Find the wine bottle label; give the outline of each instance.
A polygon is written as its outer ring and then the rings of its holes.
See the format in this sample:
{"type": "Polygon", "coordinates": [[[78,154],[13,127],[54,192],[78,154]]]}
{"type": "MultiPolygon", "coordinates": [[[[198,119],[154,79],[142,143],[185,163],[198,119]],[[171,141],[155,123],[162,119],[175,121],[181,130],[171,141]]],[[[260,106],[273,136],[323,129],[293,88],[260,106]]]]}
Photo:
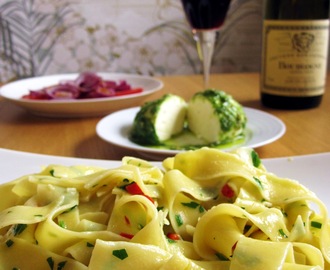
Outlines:
{"type": "Polygon", "coordinates": [[[313,96],[322,95],[324,91],[326,77],[327,67],[329,24],[329,20],[289,20],[285,21],[279,20],[264,20],[261,83],[261,91],[265,93],[283,96],[299,97],[300,96],[313,96]]]}

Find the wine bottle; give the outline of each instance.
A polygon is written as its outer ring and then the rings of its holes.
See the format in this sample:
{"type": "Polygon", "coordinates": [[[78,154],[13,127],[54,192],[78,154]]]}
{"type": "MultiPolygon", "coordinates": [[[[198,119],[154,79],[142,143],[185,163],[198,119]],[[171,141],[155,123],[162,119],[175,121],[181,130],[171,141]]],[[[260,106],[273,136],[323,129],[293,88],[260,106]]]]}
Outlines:
{"type": "Polygon", "coordinates": [[[329,0],[264,0],[264,7],[261,74],[260,88],[262,104],[269,107],[281,109],[305,109],[319,106],[321,102],[325,87],[327,68],[329,33],[329,0]]]}

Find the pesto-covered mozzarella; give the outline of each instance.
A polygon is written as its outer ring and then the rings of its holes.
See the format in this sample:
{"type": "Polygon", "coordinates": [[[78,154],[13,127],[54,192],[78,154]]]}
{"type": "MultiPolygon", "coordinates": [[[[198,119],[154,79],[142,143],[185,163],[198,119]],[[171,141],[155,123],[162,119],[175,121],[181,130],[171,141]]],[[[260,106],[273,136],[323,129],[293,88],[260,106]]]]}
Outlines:
{"type": "Polygon", "coordinates": [[[167,94],[159,99],[144,104],[136,115],[130,135],[131,140],[137,143],[145,145],[159,145],[164,141],[181,132],[184,128],[187,105],[184,99],[176,95],[171,94],[167,94]]]}
{"type": "Polygon", "coordinates": [[[203,92],[196,93],[188,103],[187,119],[189,128],[196,136],[205,140],[210,143],[218,143],[229,142],[236,137],[244,134],[247,119],[242,106],[229,95],[222,91],[210,89],[203,92]]]}

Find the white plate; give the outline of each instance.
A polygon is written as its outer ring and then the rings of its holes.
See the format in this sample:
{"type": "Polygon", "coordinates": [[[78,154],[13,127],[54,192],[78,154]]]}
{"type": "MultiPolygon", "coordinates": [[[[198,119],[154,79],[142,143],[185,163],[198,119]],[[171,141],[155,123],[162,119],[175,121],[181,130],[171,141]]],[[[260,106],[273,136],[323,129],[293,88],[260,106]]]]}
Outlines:
{"type": "MultiPolygon", "coordinates": [[[[96,131],[99,137],[108,142],[115,145],[137,151],[148,158],[157,159],[167,156],[172,156],[181,151],[179,150],[171,150],[156,148],[141,146],[129,140],[129,133],[136,114],[139,111],[140,107],[135,107],[115,112],[101,119],[96,126],[96,131]]],[[[245,143],[234,147],[244,146],[254,148],[268,144],[280,138],[285,132],[286,128],[283,122],[273,115],[254,109],[248,108],[244,108],[248,119],[247,126],[249,136],[247,138],[245,143]]],[[[225,150],[229,150],[233,148],[228,148],[225,150]]]]}
{"type": "Polygon", "coordinates": [[[80,75],[76,73],[74,74],[66,74],[54,75],[24,79],[12,82],[5,85],[0,88],[0,95],[6,99],[36,115],[51,117],[80,117],[97,116],[109,114],[111,112],[130,107],[141,105],[147,96],[159,90],[163,87],[163,82],[157,79],[150,77],[137,75],[116,73],[96,73],[104,79],[117,81],[120,80],[126,80],[133,88],[137,87],[141,87],[145,90],[140,93],[108,98],[98,98],[75,100],[32,100],[22,99],[22,96],[29,93],[29,90],[38,90],[44,87],[57,84],[62,80],[72,80],[78,77],[80,75]]]}
{"type": "MultiPolygon", "coordinates": [[[[282,158],[264,159],[263,163],[269,171],[280,177],[284,177],[297,180],[316,194],[329,208],[330,206],[330,198],[328,194],[330,187],[329,177],[330,173],[330,152],[326,153],[302,156],[288,157],[282,158]]],[[[42,167],[51,164],[57,164],[69,166],[74,165],[85,165],[98,166],[106,168],[114,168],[120,165],[120,161],[74,158],[35,154],[10,150],[0,148],[0,172],[1,170],[0,184],[13,180],[21,176],[41,171],[42,167]]],[[[161,166],[161,162],[152,162],[157,166],[161,166]]]]}

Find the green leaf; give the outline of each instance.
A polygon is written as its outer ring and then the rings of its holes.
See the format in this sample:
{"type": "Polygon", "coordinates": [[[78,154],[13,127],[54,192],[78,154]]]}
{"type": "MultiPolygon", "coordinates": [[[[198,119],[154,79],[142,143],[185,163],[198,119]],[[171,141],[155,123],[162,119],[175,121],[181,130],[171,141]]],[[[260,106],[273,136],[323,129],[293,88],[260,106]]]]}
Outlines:
{"type": "Polygon", "coordinates": [[[261,161],[258,154],[253,150],[252,149],[251,156],[254,167],[258,167],[257,168],[260,166],[261,162],[261,161]]]}
{"type": "Polygon", "coordinates": [[[196,202],[192,201],[188,203],[180,203],[183,205],[190,208],[196,209],[200,204],[196,202]]]}
{"type": "Polygon", "coordinates": [[[67,261],[61,261],[63,262],[59,262],[57,268],[57,270],[62,270],[65,266],[67,261]]]}
{"type": "Polygon", "coordinates": [[[261,189],[263,189],[263,187],[262,183],[257,177],[253,177],[253,178],[257,184],[258,184],[261,189]]]}
{"type": "Polygon", "coordinates": [[[282,237],[287,238],[288,238],[288,237],[284,231],[282,230],[284,229],[279,229],[279,233],[282,237]]]}
{"type": "Polygon", "coordinates": [[[120,259],[121,260],[123,260],[127,258],[128,257],[128,253],[127,255],[126,249],[121,249],[117,250],[113,250],[112,254],[116,257],[120,259]]]}
{"type": "Polygon", "coordinates": [[[216,253],[215,255],[219,258],[220,261],[229,261],[229,259],[224,255],[220,253],[216,253]]]}
{"type": "Polygon", "coordinates": [[[54,261],[52,257],[48,257],[47,260],[47,262],[51,270],[55,269],[54,268],[54,261]]]}
{"type": "Polygon", "coordinates": [[[28,224],[16,224],[15,226],[14,224],[13,231],[14,236],[16,236],[20,234],[26,229],[27,225],[28,224]]]}
{"type": "Polygon", "coordinates": [[[6,241],[6,245],[7,247],[11,247],[14,243],[15,242],[10,239],[6,241]]]}
{"type": "Polygon", "coordinates": [[[322,228],[322,223],[315,221],[311,221],[311,226],[315,228],[320,229],[322,228]]]}
{"type": "Polygon", "coordinates": [[[177,224],[179,227],[183,225],[183,223],[184,223],[182,218],[181,215],[177,214],[176,216],[175,214],[175,219],[177,223],[177,224]]]}

